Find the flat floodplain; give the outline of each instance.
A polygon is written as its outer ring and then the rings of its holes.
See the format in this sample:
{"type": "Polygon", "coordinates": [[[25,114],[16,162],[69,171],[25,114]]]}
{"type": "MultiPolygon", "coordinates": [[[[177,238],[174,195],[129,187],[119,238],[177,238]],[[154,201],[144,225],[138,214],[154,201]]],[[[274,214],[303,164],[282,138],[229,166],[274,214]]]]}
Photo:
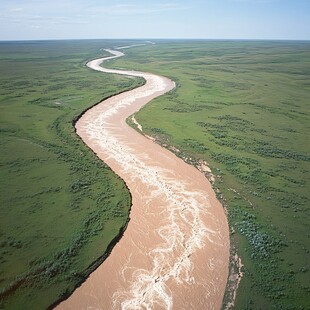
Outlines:
{"type": "Polygon", "coordinates": [[[180,41],[171,42],[162,40],[161,44],[127,50],[126,57],[113,62],[113,67],[127,68],[155,73],[166,76],[177,82],[177,89],[168,95],[154,100],[134,116],[145,133],[153,137],[161,144],[175,151],[178,156],[195,165],[201,160],[208,162],[215,177],[214,185],[228,210],[232,240],[235,245],[244,265],[242,269],[244,275],[237,293],[236,309],[306,309],[310,307],[309,264],[309,166],[310,156],[309,152],[310,52],[310,43],[299,41],[180,41]]]}
{"type": "Polygon", "coordinates": [[[130,195],[123,182],[81,142],[74,131],[73,122],[83,111],[108,96],[141,84],[141,80],[134,80],[123,77],[99,75],[84,66],[87,60],[103,55],[101,48],[131,44],[127,41],[89,41],[0,42],[0,141],[1,145],[0,190],[0,308],[11,309],[45,309],[61,297],[66,295],[89,274],[89,268],[104,255],[110,243],[127,224],[130,206],[130,195]]]}
{"type": "MultiPolygon", "coordinates": [[[[309,305],[309,107],[310,42],[236,41],[157,41],[157,45],[127,49],[125,58],[111,62],[112,66],[151,72],[169,77],[177,83],[177,90],[153,101],[134,116],[142,126],[143,131],[193,165],[198,165],[199,160],[208,161],[215,178],[214,186],[228,210],[232,239],[242,260],[244,275],[237,294],[236,309],[308,309],[309,305]]],[[[66,295],[85,278],[87,268],[105,252],[109,243],[127,223],[131,198],[123,182],[90,152],[76,136],[72,123],[81,112],[102,99],[118,92],[141,84],[141,80],[137,80],[116,76],[97,74],[84,66],[87,60],[105,55],[99,49],[134,44],[138,41],[91,40],[87,41],[0,42],[0,133],[1,137],[0,252],[0,308],[12,309],[45,308],[62,296],[66,295]]]]}

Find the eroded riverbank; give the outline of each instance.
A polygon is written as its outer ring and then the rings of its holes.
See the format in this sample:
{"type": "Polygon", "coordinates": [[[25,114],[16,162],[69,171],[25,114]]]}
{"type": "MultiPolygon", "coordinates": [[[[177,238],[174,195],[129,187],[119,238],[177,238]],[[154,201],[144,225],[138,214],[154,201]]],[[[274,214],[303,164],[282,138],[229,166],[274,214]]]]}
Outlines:
{"type": "Polygon", "coordinates": [[[106,260],[68,300],[59,305],[57,309],[216,309],[220,309],[228,275],[229,253],[229,239],[228,226],[224,210],[216,198],[210,184],[203,174],[174,155],[130,128],[124,120],[152,99],[174,88],[174,83],[169,79],[149,73],[100,68],[102,61],[122,56],[122,52],[109,50],[114,56],[90,61],[87,66],[98,71],[141,77],[146,80],[146,84],[138,88],[107,99],[84,114],[76,124],[77,133],[89,147],[117,173],[126,183],[132,195],[132,203],[131,220],[123,237],[106,260]]]}

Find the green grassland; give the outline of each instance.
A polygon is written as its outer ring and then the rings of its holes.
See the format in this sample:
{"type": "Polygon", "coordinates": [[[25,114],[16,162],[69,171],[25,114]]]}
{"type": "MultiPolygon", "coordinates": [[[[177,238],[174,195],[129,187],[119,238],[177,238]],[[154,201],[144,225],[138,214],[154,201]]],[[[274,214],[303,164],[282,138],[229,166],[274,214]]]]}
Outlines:
{"type": "Polygon", "coordinates": [[[177,83],[176,89],[168,94],[153,101],[136,114],[137,121],[142,124],[145,133],[154,137],[164,146],[173,146],[180,150],[177,155],[194,164],[200,159],[207,161],[216,177],[214,187],[220,190],[218,194],[228,209],[232,240],[242,258],[244,275],[237,294],[236,309],[310,309],[309,259],[310,239],[309,222],[309,168],[310,154],[309,150],[310,56],[310,42],[250,42],[234,41],[166,42],[156,45],[126,50],[126,57],[113,61],[111,66],[148,71],[170,77],[177,83]]]}
{"type": "MultiPolygon", "coordinates": [[[[309,262],[309,102],[310,44],[306,42],[258,42],[158,41],[158,45],[126,49],[126,57],[110,62],[112,66],[148,71],[168,76],[177,82],[177,89],[150,103],[135,116],[147,133],[154,136],[161,145],[178,147],[177,155],[195,165],[200,158],[207,161],[216,177],[214,187],[220,190],[218,195],[228,209],[232,240],[242,258],[244,275],[237,296],[236,309],[306,309],[310,307],[309,262]]],[[[1,137],[0,238],[0,309],[43,309],[69,293],[104,256],[109,250],[108,246],[126,225],[130,206],[130,197],[124,183],[88,150],[75,134],[72,123],[80,113],[100,100],[120,91],[140,85],[141,81],[113,75],[99,74],[85,67],[86,60],[103,55],[101,48],[132,44],[130,41],[86,41],[30,42],[0,43],[0,133],[1,137]]]]}
{"type": "Polygon", "coordinates": [[[0,142],[1,146],[0,179],[0,309],[45,309],[59,298],[68,294],[105,256],[110,249],[109,245],[123,231],[129,218],[130,196],[123,182],[83,144],[74,131],[73,122],[82,112],[102,99],[123,90],[135,87],[143,82],[124,77],[98,74],[84,65],[87,60],[105,54],[99,49],[131,43],[119,41],[93,41],[0,42],[0,142]]]}

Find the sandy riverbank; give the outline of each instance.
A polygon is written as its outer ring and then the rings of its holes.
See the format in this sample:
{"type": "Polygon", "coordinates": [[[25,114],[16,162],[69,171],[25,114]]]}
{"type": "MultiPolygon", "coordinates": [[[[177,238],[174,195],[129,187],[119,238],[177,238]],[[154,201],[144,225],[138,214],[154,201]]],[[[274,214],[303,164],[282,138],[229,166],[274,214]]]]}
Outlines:
{"type": "MultiPolygon", "coordinates": [[[[143,77],[147,82],[143,86],[108,99],[86,112],[76,124],[77,133],[89,147],[117,173],[126,183],[132,195],[132,203],[131,220],[123,237],[106,260],[67,301],[60,304],[56,309],[204,309],[220,309],[228,275],[229,253],[229,230],[224,210],[218,201],[210,184],[203,174],[174,155],[130,128],[124,120],[152,99],[174,88],[174,83],[169,79],[148,73],[100,68],[103,59],[89,61],[88,66],[97,71],[143,77]]],[[[120,57],[124,53],[108,50],[114,55],[105,59],[120,57]]]]}

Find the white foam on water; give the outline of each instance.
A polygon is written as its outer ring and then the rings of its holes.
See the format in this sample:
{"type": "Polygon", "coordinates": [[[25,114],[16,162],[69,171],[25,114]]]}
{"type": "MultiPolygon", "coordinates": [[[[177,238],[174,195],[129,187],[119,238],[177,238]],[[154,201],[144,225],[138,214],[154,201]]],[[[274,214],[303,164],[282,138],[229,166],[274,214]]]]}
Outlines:
{"type": "MultiPolygon", "coordinates": [[[[110,117],[134,102],[135,100],[150,96],[156,92],[165,90],[166,83],[162,77],[148,73],[108,69],[99,66],[104,60],[124,56],[122,52],[109,50],[114,56],[89,62],[88,66],[98,71],[143,77],[149,82],[137,90],[131,91],[129,95],[123,96],[112,106],[108,107],[104,113],[98,115],[83,128],[89,137],[106,153],[118,163],[126,176],[143,183],[149,190],[151,196],[146,198],[146,202],[156,197],[165,203],[161,206],[156,206],[156,210],[149,210],[146,204],[144,212],[152,212],[161,213],[163,225],[155,231],[162,241],[144,255],[150,257],[153,265],[150,269],[139,269],[133,270],[130,265],[131,259],[130,255],[121,272],[122,277],[129,269],[132,275],[129,288],[115,292],[113,296],[113,309],[154,309],[155,306],[171,310],[173,306],[173,295],[166,283],[172,281],[178,284],[194,284],[195,280],[192,275],[193,265],[191,258],[193,253],[208,243],[214,243],[213,237],[220,232],[210,230],[206,227],[202,219],[207,214],[211,217],[208,211],[209,202],[205,192],[193,191],[189,190],[189,184],[172,178],[168,170],[155,165],[146,165],[144,159],[148,156],[144,154],[137,154],[123,141],[121,136],[113,136],[110,131],[112,126],[110,117]]],[[[213,262],[209,261],[209,268],[213,269],[213,262]]]]}

